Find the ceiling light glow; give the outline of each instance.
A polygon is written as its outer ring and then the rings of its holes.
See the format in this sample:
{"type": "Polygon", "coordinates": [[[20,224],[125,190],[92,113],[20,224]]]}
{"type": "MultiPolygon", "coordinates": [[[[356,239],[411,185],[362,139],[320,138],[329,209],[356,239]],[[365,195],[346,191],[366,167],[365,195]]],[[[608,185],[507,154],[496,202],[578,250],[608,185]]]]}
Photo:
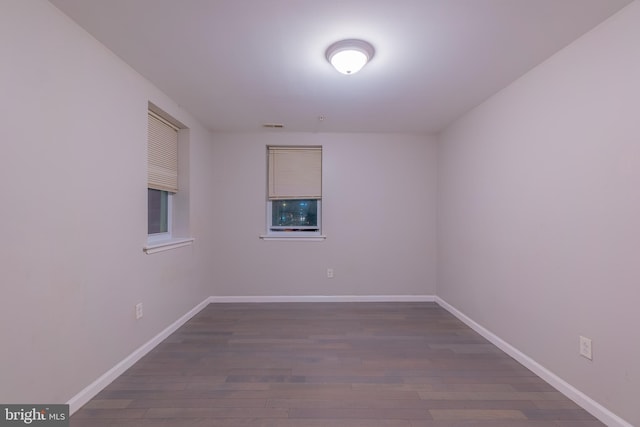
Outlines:
{"type": "Polygon", "coordinates": [[[360,70],[373,58],[375,51],[372,45],[366,41],[354,39],[342,40],[332,44],[326,51],[326,58],[340,73],[348,75],[357,73],[360,70]]]}

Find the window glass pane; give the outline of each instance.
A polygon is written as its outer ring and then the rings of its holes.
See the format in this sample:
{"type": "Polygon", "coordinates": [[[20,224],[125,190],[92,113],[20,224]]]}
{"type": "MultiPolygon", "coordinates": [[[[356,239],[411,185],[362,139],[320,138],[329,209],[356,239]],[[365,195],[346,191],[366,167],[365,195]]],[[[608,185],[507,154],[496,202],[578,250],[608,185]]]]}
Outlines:
{"type": "Polygon", "coordinates": [[[148,189],[148,234],[168,233],[168,192],[154,189],[148,189]]]}
{"type": "Polygon", "coordinates": [[[317,214],[317,200],[274,200],[272,203],[272,227],[300,227],[309,226],[318,227],[317,214]]]}

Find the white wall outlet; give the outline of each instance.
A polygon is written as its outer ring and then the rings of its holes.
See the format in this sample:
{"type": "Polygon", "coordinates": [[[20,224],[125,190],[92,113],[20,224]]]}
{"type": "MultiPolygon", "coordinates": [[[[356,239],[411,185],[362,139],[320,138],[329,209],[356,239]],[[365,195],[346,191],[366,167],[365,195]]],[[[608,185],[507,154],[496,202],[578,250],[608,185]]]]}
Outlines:
{"type": "Polygon", "coordinates": [[[579,338],[579,351],[580,355],[590,360],[592,360],[593,356],[592,355],[592,340],[588,338],[581,336],[579,338]]]}
{"type": "Polygon", "coordinates": [[[334,269],[332,268],[327,268],[327,278],[334,278],[334,269]]]}
{"type": "Polygon", "coordinates": [[[138,303],[135,307],[135,311],[136,319],[141,319],[143,316],[143,305],[142,303],[138,303]]]}

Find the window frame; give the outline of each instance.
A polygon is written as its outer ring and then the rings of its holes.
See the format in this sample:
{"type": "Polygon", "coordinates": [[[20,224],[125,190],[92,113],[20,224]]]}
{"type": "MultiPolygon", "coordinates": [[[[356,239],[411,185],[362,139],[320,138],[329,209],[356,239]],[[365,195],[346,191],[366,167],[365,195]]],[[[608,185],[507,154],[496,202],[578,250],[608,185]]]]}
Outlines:
{"type": "MultiPolygon", "coordinates": [[[[171,115],[151,102],[148,102],[147,117],[147,206],[145,242],[142,249],[148,255],[175,249],[192,245],[195,240],[190,234],[188,207],[189,193],[189,151],[190,143],[189,128],[171,115]],[[171,165],[157,163],[155,156],[153,163],[149,162],[149,128],[150,116],[173,128],[176,132],[176,162],[175,177],[181,181],[178,195],[178,183],[172,180],[171,173],[171,165]],[[167,192],[167,232],[149,234],[149,213],[148,209],[149,189],[154,189],[167,192]],[[154,166],[153,172],[150,176],[150,164],[154,166]]],[[[163,156],[168,155],[164,151],[163,156]]]]}
{"type": "MultiPolygon", "coordinates": [[[[302,240],[315,241],[327,239],[323,232],[323,215],[322,210],[323,206],[322,185],[323,178],[322,173],[323,149],[322,145],[266,145],[266,174],[265,233],[259,236],[264,240],[302,240]],[[302,175],[301,179],[307,184],[317,182],[319,193],[313,193],[314,189],[313,185],[304,187],[289,184],[289,188],[294,190],[291,192],[287,191],[281,193],[273,188],[274,172],[271,168],[275,153],[279,150],[288,151],[320,150],[319,167],[319,176],[315,175],[319,181],[309,181],[307,176],[302,175]],[[311,231],[284,229],[274,229],[272,223],[273,201],[283,200],[306,200],[308,199],[315,200],[317,204],[316,214],[317,220],[317,228],[311,231]],[[311,188],[312,193],[305,193],[311,188]],[[301,192],[301,188],[307,188],[301,192]]],[[[285,170],[285,174],[295,174],[301,171],[299,166],[285,170]]],[[[318,173],[318,169],[315,169],[312,173],[318,173]]],[[[307,164],[304,159],[302,164],[307,164]]],[[[283,169],[276,169],[277,172],[283,169]]],[[[314,167],[313,163],[309,166],[314,167]]]]}

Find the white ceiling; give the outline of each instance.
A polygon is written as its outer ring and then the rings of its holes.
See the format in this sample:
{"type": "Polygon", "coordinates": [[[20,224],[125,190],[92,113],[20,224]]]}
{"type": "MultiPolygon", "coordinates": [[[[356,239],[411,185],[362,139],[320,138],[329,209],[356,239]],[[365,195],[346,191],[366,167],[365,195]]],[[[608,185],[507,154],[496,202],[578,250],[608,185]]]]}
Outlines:
{"type": "Polygon", "coordinates": [[[404,132],[436,132],[607,18],[633,0],[49,0],[212,130],[231,131],[260,130],[263,123],[283,123],[286,130],[303,131],[404,132]],[[347,76],[340,74],[329,65],[324,56],[326,47],[343,38],[362,38],[376,47],[375,57],[359,74],[347,76]]]}

